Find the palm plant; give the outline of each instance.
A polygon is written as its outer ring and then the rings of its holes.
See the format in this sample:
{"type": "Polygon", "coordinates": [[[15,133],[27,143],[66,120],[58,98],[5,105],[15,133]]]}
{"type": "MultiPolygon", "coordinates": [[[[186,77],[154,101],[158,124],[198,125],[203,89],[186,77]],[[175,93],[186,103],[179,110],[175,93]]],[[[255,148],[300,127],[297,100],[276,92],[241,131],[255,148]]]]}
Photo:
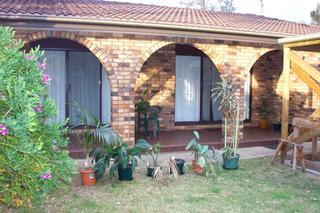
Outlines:
{"type": "Polygon", "coordinates": [[[85,163],[85,167],[89,167],[91,164],[89,159],[91,150],[94,143],[99,143],[103,144],[107,146],[112,146],[118,142],[118,137],[116,133],[109,124],[102,124],[100,120],[98,119],[91,113],[77,102],[73,102],[72,106],[77,110],[78,118],[78,123],[71,128],[70,132],[81,145],[85,154],[86,161],[85,163]]]}
{"type": "Polygon", "coordinates": [[[222,81],[217,83],[215,87],[212,90],[212,94],[213,102],[219,101],[219,106],[218,110],[220,110],[224,117],[224,156],[229,158],[238,155],[238,144],[239,146],[238,140],[240,116],[240,111],[239,102],[235,95],[236,89],[237,89],[233,83],[233,78],[229,77],[228,79],[222,79],[222,81]],[[228,130],[230,130],[232,138],[228,144],[228,130]]]}

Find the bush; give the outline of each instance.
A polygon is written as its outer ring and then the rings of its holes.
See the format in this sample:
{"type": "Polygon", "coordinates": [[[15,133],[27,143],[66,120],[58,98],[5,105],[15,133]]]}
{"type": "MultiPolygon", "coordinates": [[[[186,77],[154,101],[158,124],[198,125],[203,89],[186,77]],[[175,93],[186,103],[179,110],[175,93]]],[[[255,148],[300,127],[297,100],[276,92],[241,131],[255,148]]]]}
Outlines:
{"type": "Polygon", "coordinates": [[[46,119],[55,115],[56,111],[54,103],[48,96],[46,85],[49,83],[49,76],[42,73],[46,66],[45,61],[40,60],[43,54],[39,49],[32,50],[28,53],[21,52],[24,43],[14,40],[14,31],[6,27],[0,27],[0,187],[0,202],[8,206],[17,207],[29,207],[40,204],[46,194],[55,190],[58,188],[70,183],[72,174],[74,172],[75,164],[70,158],[67,149],[68,142],[65,137],[66,129],[60,124],[46,123],[46,119]]]}

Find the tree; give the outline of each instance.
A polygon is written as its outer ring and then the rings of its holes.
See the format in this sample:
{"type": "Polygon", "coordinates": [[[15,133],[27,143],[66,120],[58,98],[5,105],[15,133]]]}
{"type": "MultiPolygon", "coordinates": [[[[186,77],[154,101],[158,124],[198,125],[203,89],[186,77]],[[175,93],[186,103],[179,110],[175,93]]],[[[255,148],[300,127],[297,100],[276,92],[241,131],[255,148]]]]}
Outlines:
{"type": "Polygon", "coordinates": [[[75,170],[74,163],[70,158],[67,149],[68,142],[65,136],[66,130],[62,124],[51,123],[45,121],[56,114],[56,109],[53,100],[48,97],[47,86],[50,77],[43,72],[46,67],[45,60],[41,60],[43,53],[38,48],[27,53],[22,52],[23,43],[14,39],[14,31],[7,27],[0,27],[0,136],[0,206],[3,204],[15,207],[30,207],[34,205],[39,205],[48,193],[67,184],[70,184],[72,175],[75,170]]]}
{"type": "Polygon", "coordinates": [[[312,24],[320,25],[320,4],[317,4],[317,6],[316,10],[311,11],[310,14],[312,21],[311,19],[312,24]]]}
{"type": "Polygon", "coordinates": [[[201,9],[218,11],[229,12],[234,12],[235,10],[235,8],[233,0],[179,0],[180,5],[181,5],[187,8],[196,8],[201,9]]]}
{"type": "Polygon", "coordinates": [[[236,8],[235,7],[233,1],[234,0],[218,0],[219,4],[219,7],[221,11],[226,12],[234,12],[236,8]]]}

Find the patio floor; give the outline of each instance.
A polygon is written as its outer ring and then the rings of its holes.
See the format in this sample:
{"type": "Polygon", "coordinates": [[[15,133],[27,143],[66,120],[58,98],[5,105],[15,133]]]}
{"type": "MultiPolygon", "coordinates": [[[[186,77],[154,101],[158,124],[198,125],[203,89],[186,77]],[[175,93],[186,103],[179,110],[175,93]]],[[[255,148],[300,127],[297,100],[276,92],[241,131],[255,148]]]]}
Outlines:
{"type": "MultiPolygon", "coordinates": [[[[180,130],[178,131],[163,131],[155,138],[153,137],[151,131],[146,137],[144,133],[137,133],[136,139],[144,138],[148,140],[152,144],[159,142],[162,144],[161,152],[168,152],[185,151],[185,147],[188,142],[193,138],[193,131],[189,130],[180,130]]],[[[240,147],[251,147],[262,146],[270,148],[275,148],[279,141],[280,137],[280,131],[275,131],[271,129],[249,128],[244,128],[244,138],[240,142],[240,147]]],[[[224,143],[222,139],[222,134],[221,129],[207,129],[203,130],[198,130],[200,137],[200,142],[203,144],[213,146],[218,149],[222,148],[224,143]]],[[[78,142],[70,137],[71,142],[69,146],[70,155],[74,158],[83,158],[83,152],[78,142]]]]}
{"type": "MultiPolygon", "coordinates": [[[[186,145],[193,137],[193,131],[181,130],[179,131],[171,131],[161,132],[155,139],[150,132],[148,136],[143,133],[137,133],[136,139],[142,138],[146,139],[153,144],[158,142],[162,144],[162,152],[184,151],[186,145]]],[[[240,143],[239,147],[251,147],[256,146],[275,147],[278,143],[281,134],[280,131],[275,131],[271,129],[249,128],[244,128],[244,136],[240,143]]],[[[206,129],[204,130],[199,130],[200,138],[200,143],[207,145],[213,146],[216,148],[222,148],[224,143],[223,140],[221,129],[206,129]]]]}

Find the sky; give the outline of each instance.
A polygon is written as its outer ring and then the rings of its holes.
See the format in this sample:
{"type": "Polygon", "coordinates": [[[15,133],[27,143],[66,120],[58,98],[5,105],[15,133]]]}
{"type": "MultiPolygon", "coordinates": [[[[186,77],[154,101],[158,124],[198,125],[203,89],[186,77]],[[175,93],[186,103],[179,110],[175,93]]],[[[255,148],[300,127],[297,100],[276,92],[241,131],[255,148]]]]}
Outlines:
{"type": "MultiPolygon", "coordinates": [[[[263,0],[264,3],[263,12],[261,11],[260,0],[234,0],[235,5],[236,9],[236,12],[243,13],[248,13],[262,15],[269,17],[298,22],[303,23],[310,24],[311,21],[310,16],[310,12],[316,8],[317,3],[320,3],[320,0],[263,0]]],[[[179,6],[178,0],[112,0],[115,1],[127,2],[142,3],[153,4],[171,6],[179,6]]]]}

